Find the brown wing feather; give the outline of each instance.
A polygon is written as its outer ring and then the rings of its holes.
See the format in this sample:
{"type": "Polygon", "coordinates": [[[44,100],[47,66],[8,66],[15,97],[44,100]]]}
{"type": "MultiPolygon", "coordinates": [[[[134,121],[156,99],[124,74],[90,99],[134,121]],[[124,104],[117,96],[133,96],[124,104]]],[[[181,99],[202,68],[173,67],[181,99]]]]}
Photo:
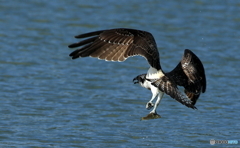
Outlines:
{"type": "Polygon", "coordinates": [[[204,68],[202,63],[198,57],[191,51],[187,49],[186,49],[183,57],[179,64],[170,72],[165,74],[172,79],[177,85],[182,86],[185,88],[185,93],[188,97],[188,98],[192,100],[192,104],[194,105],[199,97],[201,93],[204,93],[206,89],[206,80],[204,68]]]}
{"type": "Polygon", "coordinates": [[[88,38],[79,42],[69,45],[70,48],[81,47],[70,54],[73,59],[80,57],[98,57],[96,58],[112,61],[125,61],[129,57],[133,56],[138,55],[145,57],[150,65],[158,70],[161,69],[159,61],[159,55],[155,41],[153,37],[150,33],[144,31],[132,29],[119,28],[119,29],[104,30],[100,31],[92,32],[76,36],[76,38],[88,38]]]}
{"type": "Polygon", "coordinates": [[[175,84],[173,80],[172,80],[168,77],[166,76],[161,77],[163,78],[154,81],[155,80],[149,80],[154,82],[151,83],[156,87],[160,89],[159,90],[165,93],[173,98],[182,104],[188,107],[193,109],[197,109],[194,105],[192,101],[181,93],[178,89],[176,84],[175,84]]]}

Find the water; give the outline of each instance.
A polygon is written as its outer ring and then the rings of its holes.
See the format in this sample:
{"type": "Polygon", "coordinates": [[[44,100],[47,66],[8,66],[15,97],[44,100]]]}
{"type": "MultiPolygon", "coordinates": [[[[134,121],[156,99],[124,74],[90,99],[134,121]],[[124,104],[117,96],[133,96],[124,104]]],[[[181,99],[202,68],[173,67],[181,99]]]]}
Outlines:
{"type": "MultiPolygon", "coordinates": [[[[209,139],[224,140],[240,140],[239,101],[240,86],[239,82],[240,46],[240,16],[240,2],[231,0],[225,1],[209,1],[205,0],[191,1],[180,0],[176,1],[128,1],[124,0],[118,1],[53,1],[44,0],[40,1],[12,1],[2,0],[0,7],[0,22],[1,26],[0,33],[0,67],[1,71],[0,82],[1,89],[0,96],[0,147],[7,147],[210,147],[209,139]],[[207,78],[207,91],[200,98],[196,105],[199,110],[191,110],[165,95],[157,111],[163,118],[146,121],[140,121],[141,117],[147,115],[149,111],[145,109],[145,105],[151,96],[151,92],[132,83],[132,78],[147,71],[148,65],[146,61],[140,57],[131,58],[121,63],[101,61],[91,58],[72,60],[67,55],[72,51],[66,46],[77,41],[72,36],[91,31],[118,27],[134,28],[149,31],[154,35],[159,48],[162,66],[165,71],[169,71],[174,68],[181,58],[185,48],[189,48],[200,57],[205,67],[207,78]]],[[[216,146],[231,147],[239,147],[239,145],[225,145],[216,146]]]]}

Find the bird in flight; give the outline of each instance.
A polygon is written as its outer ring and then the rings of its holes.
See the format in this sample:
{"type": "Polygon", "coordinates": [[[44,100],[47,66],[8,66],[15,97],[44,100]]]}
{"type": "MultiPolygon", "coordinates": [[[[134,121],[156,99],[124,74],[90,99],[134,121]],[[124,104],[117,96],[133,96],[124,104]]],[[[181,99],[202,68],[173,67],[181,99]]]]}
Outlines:
{"type": "Polygon", "coordinates": [[[160,117],[157,113],[157,108],[162,98],[164,93],[168,95],[185,106],[193,109],[197,109],[195,105],[201,93],[204,93],[206,89],[206,82],[205,71],[202,63],[198,57],[189,49],[185,49],[184,54],[181,60],[178,64],[172,71],[168,72],[164,72],[161,67],[159,54],[155,40],[151,33],[145,31],[133,29],[121,28],[114,29],[95,31],[75,36],[75,38],[82,39],[80,42],[69,45],[69,48],[79,48],[72,52],[69,56],[73,59],[84,57],[93,57],[104,60],[109,61],[117,61],[121,62],[126,60],[127,58],[138,55],[144,57],[149,63],[150,67],[146,74],[142,74],[137,76],[133,79],[134,84],[139,83],[143,87],[149,89],[152,93],[151,99],[147,102],[146,107],[148,109],[152,109],[149,115],[155,117],[160,117]],[[178,86],[184,87],[184,93],[179,90],[178,86]],[[156,97],[155,104],[153,102],[156,97]]]}

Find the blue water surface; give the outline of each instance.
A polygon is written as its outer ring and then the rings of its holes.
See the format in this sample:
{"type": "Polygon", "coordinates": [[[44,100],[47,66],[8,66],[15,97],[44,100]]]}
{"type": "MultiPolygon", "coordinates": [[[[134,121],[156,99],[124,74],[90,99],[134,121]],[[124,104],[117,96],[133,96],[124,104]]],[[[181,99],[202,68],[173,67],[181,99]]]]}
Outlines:
{"type": "MultiPolygon", "coordinates": [[[[41,0],[17,1],[1,0],[0,4],[0,70],[0,147],[113,147],[187,147],[210,147],[210,139],[221,140],[240,140],[240,103],[239,99],[240,87],[240,1],[228,0],[217,1],[201,0],[187,1],[183,0],[163,1],[151,0],[147,1],[141,0],[121,0],[117,1],[109,0],[102,1],[84,0],[77,1],[71,0],[66,1],[60,0],[41,0]],[[68,45],[78,40],[72,37],[87,32],[120,27],[141,29],[152,33],[156,40],[160,54],[161,65],[164,71],[171,71],[180,60],[185,49],[191,49],[203,62],[207,78],[207,92],[201,95],[196,105],[198,111],[187,108],[165,94],[159,106],[158,111],[162,118],[140,122],[140,118],[147,115],[149,111],[145,109],[145,105],[151,97],[150,91],[132,83],[133,77],[147,72],[148,64],[144,58],[136,57],[128,59],[124,62],[107,62],[92,58],[85,58],[72,60],[67,55],[74,50],[68,49],[68,45]]],[[[216,144],[212,147],[239,147],[239,145],[216,144]]]]}

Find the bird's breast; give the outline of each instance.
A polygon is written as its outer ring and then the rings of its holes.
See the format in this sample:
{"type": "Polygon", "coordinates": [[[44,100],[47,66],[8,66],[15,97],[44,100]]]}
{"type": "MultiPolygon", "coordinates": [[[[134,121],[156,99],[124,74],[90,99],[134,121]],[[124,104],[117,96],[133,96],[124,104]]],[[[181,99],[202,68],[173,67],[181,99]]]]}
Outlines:
{"type": "Polygon", "coordinates": [[[147,73],[146,78],[149,79],[158,79],[164,76],[164,72],[163,74],[162,70],[158,70],[152,67],[150,67],[147,73]]]}

